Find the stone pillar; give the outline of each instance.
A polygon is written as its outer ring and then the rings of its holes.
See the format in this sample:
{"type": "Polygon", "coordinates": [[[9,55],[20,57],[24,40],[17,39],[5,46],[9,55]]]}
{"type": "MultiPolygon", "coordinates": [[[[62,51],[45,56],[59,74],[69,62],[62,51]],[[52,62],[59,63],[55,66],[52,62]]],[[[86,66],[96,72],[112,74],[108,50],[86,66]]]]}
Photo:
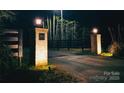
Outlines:
{"type": "Polygon", "coordinates": [[[101,34],[91,34],[91,52],[98,53],[96,54],[101,54],[101,34]]]}
{"type": "Polygon", "coordinates": [[[49,64],[48,63],[48,29],[40,28],[35,28],[35,66],[37,67],[45,65],[49,64]]]}

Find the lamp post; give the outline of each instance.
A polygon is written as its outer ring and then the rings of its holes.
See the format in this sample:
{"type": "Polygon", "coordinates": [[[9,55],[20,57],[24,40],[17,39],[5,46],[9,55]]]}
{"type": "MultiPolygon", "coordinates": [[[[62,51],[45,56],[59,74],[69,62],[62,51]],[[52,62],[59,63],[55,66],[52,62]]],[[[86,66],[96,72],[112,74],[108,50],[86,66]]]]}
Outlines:
{"type": "Polygon", "coordinates": [[[61,37],[62,35],[61,39],[63,40],[63,10],[61,10],[61,37]]]}
{"type": "Polygon", "coordinates": [[[34,45],[35,49],[35,57],[34,55],[35,61],[35,65],[36,67],[43,66],[48,64],[48,29],[45,29],[43,25],[43,22],[41,18],[36,18],[35,21],[35,27],[36,25],[35,30],[35,47],[34,45]]]}
{"type": "Polygon", "coordinates": [[[98,29],[97,28],[93,28],[92,30],[91,39],[91,51],[97,53],[97,54],[101,54],[101,34],[98,34],[98,29]]]}
{"type": "MultiPolygon", "coordinates": [[[[63,10],[60,10],[60,16],[61,16],[61,39],[63,39],[63,10]]],[[[53,35],[55,33],[55,13],[53,12],[53,35]]],[[[53,36],[54,36],[54,35],[53,36]]]]}
{"type": "MultiPolygon", "coordinates": [[[[52,40],[59,40],[57,39],[62,40],[63,40],[63,10],[58,10],[60,11],[55,10],[54,12],[53,10],[53,27],[52,36],[52,40]],[[58,27],[59,22],[57,18],[56,20],[56,14],[60,15],[60,32],[55,32],[58,31],[58,27]],[[57,24],[56,22],[57,19],[57,24]],[[56,28],[57,26],[57,29],[54,28],[56,28]],[[60,38],[59,36],[60,33],[60,38]],[[58,13],[57,14],[57,12],[58,12],[58,13]],[[56,26],[55,27],[55,25],[56,25],[56,26]],[[59,34],[58,35],[58,33],[59,33],[59,34]]],[[[58,44],[54,44],[58,46],[60,44],[61,46],[61,42],[58,44]]]]}
{"type": "Polygon", "coordinates": [[[55,36],[55,21],[56,19],[55,12],[53,12],[53,27],[52,36],[52,40],[54,40],[55,36]]]}

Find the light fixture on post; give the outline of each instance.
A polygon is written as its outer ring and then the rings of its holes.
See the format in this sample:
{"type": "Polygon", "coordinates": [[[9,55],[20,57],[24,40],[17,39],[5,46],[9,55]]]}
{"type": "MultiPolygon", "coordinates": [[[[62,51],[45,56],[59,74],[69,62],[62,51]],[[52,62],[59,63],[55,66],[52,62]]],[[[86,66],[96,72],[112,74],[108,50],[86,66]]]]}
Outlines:
{"type": "Polygon", "coordinates": [[[61,37],[62,35],[61,39],[63,40],[63,10],[61,10],[61,32],[62,34],[61,37]]]}
{"type": "Polygon", "coordinates": [[[43,66],[48,64],[48,29],[43,28],[43,20],[40,18],[35,18],[34,22],[36,27],[35,28],[35,58],[34,56],[35,60],[35,66],[38,67],[43,66]]]}
{"type": "Polygon", "coordinates": [[[40,17],[36,17],[38,18],[35,18],[34,22],[35,26],[41,27],[42,25],[42,19],[40,17]]]}
{"type": "Polygon", "coordinates": [[[93,28],[92,30],[91,39],[91,51],[97,53],[97,54],[101,54],[101,34],[98,34],[98,29],[97,28],[93,28]]]}
{"type": "Polygon", "coordinates": [[[93,34],[97,34],[98,33],[98,29],[97,28],[93,28],[92,32],[93,34]]]}

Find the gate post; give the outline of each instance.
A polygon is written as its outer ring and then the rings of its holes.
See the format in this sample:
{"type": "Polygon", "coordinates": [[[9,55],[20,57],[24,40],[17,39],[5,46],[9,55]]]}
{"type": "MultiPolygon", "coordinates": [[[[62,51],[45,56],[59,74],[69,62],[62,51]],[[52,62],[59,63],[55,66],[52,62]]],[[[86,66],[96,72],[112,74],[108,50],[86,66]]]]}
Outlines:
{"type": "Polygon", "coordinates": [[[42,28],[35,28],[35,66],[37,67],[45,65],[49,64],[48,63],[48,29],[42,28]]]}
{"type": "Polygon", "coordinates": [[[101,34],[97,34],[97,31],[95,27],[93,34],[92,32],[91,37],[91,52],[98,53],[96,54],[101,54],[101,34]]]}

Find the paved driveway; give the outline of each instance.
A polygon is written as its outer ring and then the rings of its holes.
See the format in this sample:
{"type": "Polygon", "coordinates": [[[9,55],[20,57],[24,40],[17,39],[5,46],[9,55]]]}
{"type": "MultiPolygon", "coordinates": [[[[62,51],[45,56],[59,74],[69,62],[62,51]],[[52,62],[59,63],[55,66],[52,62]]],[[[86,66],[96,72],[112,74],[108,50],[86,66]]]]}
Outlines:
{"type": "Polygon", "coordinates": [[[76,78],[81,82],[124,82],[124,60],[108,58],[108,57],[97,56],[85,55],[77,55],[71,52],[65,51],[49,51],[49,63],[52,64],[56,65],[56,69],[63,71],[64,71],[69,74],[76,78]]]}

